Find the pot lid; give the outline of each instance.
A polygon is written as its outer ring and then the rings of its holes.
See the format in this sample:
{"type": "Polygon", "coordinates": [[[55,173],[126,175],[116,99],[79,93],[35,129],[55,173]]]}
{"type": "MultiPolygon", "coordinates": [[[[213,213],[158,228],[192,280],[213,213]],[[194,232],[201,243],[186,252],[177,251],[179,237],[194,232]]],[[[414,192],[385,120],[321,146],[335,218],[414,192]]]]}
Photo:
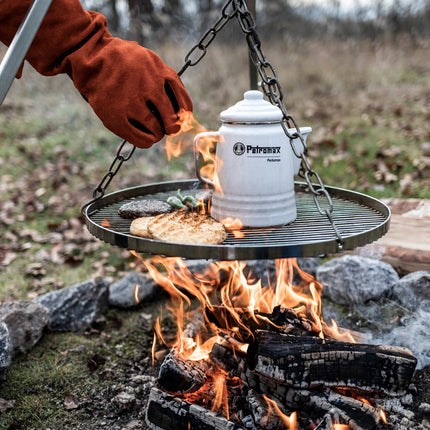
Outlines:
{"type": "Polygon", "coordinates": [[[220,121],[232,123],[256,123],[279,122],[282,117],[282,113],[280,109],[263,99],[263,92],[256,90],[251,90],[244,93],[244,99],[220,113],[220,121]]]}

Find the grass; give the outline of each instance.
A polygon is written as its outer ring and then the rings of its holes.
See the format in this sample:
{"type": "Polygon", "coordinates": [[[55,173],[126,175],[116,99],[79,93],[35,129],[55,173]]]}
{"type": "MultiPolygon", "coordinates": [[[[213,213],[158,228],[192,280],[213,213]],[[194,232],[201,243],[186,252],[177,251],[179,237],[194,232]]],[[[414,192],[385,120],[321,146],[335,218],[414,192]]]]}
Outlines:
{"type": "MultiPolygon", "coordinates": [[[[97,276],[109,276],[116,280],[134,268],[134,260],[127,252],[88,238],[79,218],[79,207],[87,200],[112,161],[119,139],[106,130],[66,77],[43,78],[26,66],[23,78],[14,84],[0,111],[0,224],[1,228],[0,261],[13,253],[16,257],[0,268],[0,300],[29,299],[54,289],[75,284],[97,276]],[[35,240],[35,236],[22,234],[27,230],[34,230],[38,235],[61,234],[63,263],[55,263],[56,242],[35,240]],[[46,273],[40,276],[27,273],[28,266],[38,263],[46,273]],[[62,229],[64,222],[73,235],[69,238],[62,229]]],[[[413,45],[407,40],[393,42],[311,41],[289,40],[262,48],[278,72],[285,95],[286,106],[300,124],[312,126],[313,131],[308,140],[311,164],[326,184],[360,191],[377,197],[430,198],[430,156],[423,153],[422,144],[430,139],[430,67],[426,39],[413,45]]],[[[91,398],[95,391],[108,390],[113,381],[100,379],[100,373],[89,371],[85,363],[89,354],[96,352],[111,358],[110,367],[118,366],[118,372],[126,372],[127,361],[148,353],[148,334],[141,330],[139,312],[110,311],[104,331],[109,337],[71,334],[48,333],[30,352],[13,360],[7,382],[0,387],[0,398],[17,400],[14,408],[0,415],[0,430],[14,428],[74,428],[85,419],[92,420],[83,410],[65,410],[62,403],[70,391],[82,398],[91,398]],[[108,323],[119,316],[124,323],[120,330],[111,330],[108,323]],[[118,358],[117,344],[123,345],[124,357],[118,358]],[[63,353],[84,346],[81,352],[63,353]]],[[[220,112],[240,99],[248,87],[248,60],[244,46],[222,46],[214,41],[203,61],[183,74],[183,81],[193,100],[196,119],[208,129],[218,129],[220,112]]],[[[157,145],[149,150],[139,150],[114,179],[108,191],[159,181],[193,177],[193,157],[191,151],[168,163],[162,145],[157,145]]],[[[188,47],[164,46],[158,52],[178,71],[188,47]]]]}
{"type": "MultiPolygon", "coordinates": [[[[106,314],[106,323],[98,327],[101,331],[90,334],[58,333],[47,333],[31,351],[16,358],[9,369],[8,379],[1,387],[1,397],[15,400],[14,408],[0,414],[0,430],[12,428],[35,429],[49,428],[62,429],[73,429],[79,424],[92,428],[99,419],[91,414],[91,402],[95,403],[104,397],[105,414],[109,414],[109,403],[116,392],[111,386],[121,385],[121,377],[115,377],[115,373],[129,373],[132,369],[130,362],[140,362],[143,349],[147,349],[152,338],[148,329],[143,326],[139,312],[111,310],[106,314]],[[79,408],[66,409],[64,403],[68,396],[75,398],[79,408]],[[89,366],[90,360],[94,356],[103,357],[104,361],[96,368],[89,366]]],[[[156,312],[149,307],[148,312],[156,312]]]]}

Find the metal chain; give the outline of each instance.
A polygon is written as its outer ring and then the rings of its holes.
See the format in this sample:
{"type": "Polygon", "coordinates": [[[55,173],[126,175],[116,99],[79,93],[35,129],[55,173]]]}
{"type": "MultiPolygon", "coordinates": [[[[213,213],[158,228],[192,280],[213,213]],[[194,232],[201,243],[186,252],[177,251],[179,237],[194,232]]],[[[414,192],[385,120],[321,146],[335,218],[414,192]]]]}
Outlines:
{"type": "Polygon", "coordinates": [[[115,175],[117,174],[123,163],[129,160],[137,147],[124,140],[120,145],[117,150],[115,157],[108,170],[103,177],[98,185],[93,192],[93,201],[99,199],[104,196],[106,189],[112,180],[115,175]],[[127,145],[129,148],[127,149],[127,145]]]}
{"type": "Polygon", "coordinates": [[[180,77],[188,67],[198,64],[206,54],[208,46],[210,45],[216,36],[229,21],[237,15],[237,9],[233,5],[233,0],[228,0],[222,9],[221,15],[217,20],[202,36],[199,40],[185,56],[185,64],[178,73],[180,77]]]}
{"type": "MultiPolygon", "coordinates": [[[[205,55],[209,46],[224,26],[235,17],[237,17],[241,28],[245,35],[249,50],[250,56],[262,80],[261,85],[264,93],[272,104],[277,106],[281,111],[283,116],[281,123],[285,135],[289,138],[292,150],[295,156],[301,159],[301,165],[299,174],[305,181],[313,197],[318,212],[328,218],[336,235],[339,251],[343,246],[343,239],[332,217],[333,209],[332,200],[320,177],[316,171],[311,168],[307,158],[308,148],[301,133],[298,125],[293,116],[289,114],[283,101],[283,92],[275,69],[267,59],[261,47],[261,42],[256,30],[255,21],[247,6],[246,0],[228,0],[222,8],[221,15],[217,20],[202,36],[185,56],[185,63],[178,73],[180,77],[188,67],[198,64],[205,55]],[[292,141],[298,138],[301,144],[301,150],[297,150],[292,141]],[[320,197],[325,198],[326,208],[321,207],[320,197]],[[312,177],[316,180],[318,189],[312,182],[312,177]],[[291,128],[295,130],[291,133],[291,128]]],[[[124,140],[119,147],[115,157],[107,172],[93,192],[93,200],[85,205],[86,206],[103,197],[108,186],[124,162],[130,159],[137,147],[124,140]],[[131,147],[128,152],[124,149],[127,144],[131,147]]]]}
{"type": "Polygon", "coordinates": [[[320,214],[327,217],[336,235],[339,250],[343,249],[343,239],[333,219],[333,202],[318,173],[312,169],[307,159],[308,149],[299,127],[293,116],[289,114],[283,101],[284,96],[282,90],[277,74],[273,66],[267,59],[261,47],[261,42],[256,30],[255,20],[248,8],[245,0],[233,0],[235,10],[237,10],[237,17],[242,30],[245,34],[251,58],[258,71],[262,81],[261,86],[264,93],[272,104],[277,106],[281,111],[283,116],[281,121],[281,125],[285,134],[289,139],[293,153],[296,157],[301,159],[301,166],[299,172],[299,176],[305,180],[308,188],[312,194],[317,209],[320,214]],[[293,143],[293,139],[299,139],[301,146],[301,150],[298,150],[293,143]],[[316,180],[316,184],[312,184],[312,179],[316,180]],[[325,202],[325,207],[321,206],[323,201],[325,202]],[[289,131],[294,128],[293,132],[289,131]]]}

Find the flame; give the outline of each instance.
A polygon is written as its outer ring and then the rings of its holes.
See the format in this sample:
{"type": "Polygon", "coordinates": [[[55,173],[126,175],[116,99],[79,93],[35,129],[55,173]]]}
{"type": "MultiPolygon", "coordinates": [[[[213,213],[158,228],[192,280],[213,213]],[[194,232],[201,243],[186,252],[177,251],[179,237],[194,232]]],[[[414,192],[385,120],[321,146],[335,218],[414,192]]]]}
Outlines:
{"type": "MultiPolygon", "coordinates": [[[[179,120],[181,127],[179,131],[166,137],[165,142],[165,148],[168,160],[176,158],[185,153],[189,153],[194,151],[194,137],[200,132],[207,131],[205,127],[198,122],[189,111],[181,111],[179,115],[179,120]]],[[[200,171],[201,175],[212,180],[214,188],[217,192],[222,193],[222,188],[218,178],[218,173],[222,166],[221,160],[216,158],[214,140],[212,137],[206,136],[199,139],[198,152],[200,157],[203,162],[200,171]]]]}
{"type": "Polygon", "coordinates": [[[387,417],[384,411],[384,410],[381,409],[380,412],[380,417],[383,423],[386,424],[388,423],[387,417]]]}
{"type": "Polygon", "coordinates": [[[235,238],[241,238],[245,237],[245,234],[243,230],[240,230],[243,228],[243,224],[241,220],[237,218],[228,217],[220,221],[225,227],[226,229],[231,231],[235,238]]]}
{"type": "Polygon", "coordinates": [[[353,343],[357,343],[350,331],[344,329],[340,329],[337,324],[332,318],[331,320],[332,325],[331,327],[327,327],[328,331],[331,333],[331,337],[341,341],[353,343]]]}
{"type": "Polygon", "coordinates": [[[192,152],[193,148],[193,136],[202,131],[206,130],[193,116],[192,112],[181,110],[179,113],[179,120],[181,127],[177,133],[167,136],[165,140],[165,149],[169,161],[173,158],[178,158],[182,154],[186,152],[192,152]]]}
{"type": "Polygon", "coordinates": [[[111,226],[110,222],[106,219],[103,219],[101,222],[101,226],[106,227],[111,227],[111,226]]]}
{"type": "Polygon", "coordinates": [[[135,287],[134,294],[134,298],[137,304],[138,303],[140,302],[139,297],[139,288],[140,288],[139,284],[136,284],[135,287]]]}
{"type": "Polygon", "coordinates": [[[269,416],[270,416],[272,409],[273,409],[287,429],[293,430],[297,430],[298,429],[297,420],[297,414],[298,413],[294,412],[289,416],[283,413],[276,402],[264,395],[262,397],[264,398],[267,403],[269,407],[269,416]]]}
{"type": "MultiPolygon", "coordinates": [[[[153,341],[151,349],[152,365],[153,367],[155,363],[156,342],[157,344],[157,334],[155,330],[153,336],[153,341]]],[[[158,322],[158,319],[157,320],[158,322]]]]}
{"type": "Polygon", "coordinates": [[[228,333],[240,342],[233,346],[239,351],[245,351],[247,347],[243,345],[252,333],[250,323],[255,328],[262,324],[272,323],[268,318],[275,307],[281,305],[286,308],[292,308],[298,316],[306,320],[310,325],[311,330],[322,338],[326,337],[352,341],[352,335],[340,330],[333,321],[330,327],[321,318],[321,299],[322,285],[311,276],[299,268],[295,259],[276,260],[276,279],[274,283],[265,285],[251,273],[245,273],[246,263],[237,261],[231,262],[211,262],[203,273],[192,274],[182,259],[173,257],[164,258],[157,256],[147,262],[136,253],[132,252],[142,263],[156,282],[166,290],[171,298],[171,305],[166,307],[177,325],[177,334],[175,342],[168,344],[160,337],[161,341],[171,348],[175,347],[183,359],[201,359],[208,356],[214,343],[220,340],[220,335],[228,333]],[[200,336],[191,336],[184,334],[184,327],[191,319],[195,325],[197,320],[191,312],[191,296],[199,302],[200,311],[205,317],[205,321],[199,321],[200,336]],[[302,281],[297,286],[293,282],[293,271],[299,272],[302,281]]]}
{"type": "Polygon", "coordinates": [[[227,390],[226,377],[226,373],[222,371],[215,376],[213,385],[216,395],[213,403],[212,410],[217,412],[223,410],[225,415],[228,420],[229,418],[228,393],[227,390]]]}
{"type": "Polygon", "coordinates": [[[350,426],[345,424],[333,424],[333,430],[349,430],[350,428],[350,426]]]}

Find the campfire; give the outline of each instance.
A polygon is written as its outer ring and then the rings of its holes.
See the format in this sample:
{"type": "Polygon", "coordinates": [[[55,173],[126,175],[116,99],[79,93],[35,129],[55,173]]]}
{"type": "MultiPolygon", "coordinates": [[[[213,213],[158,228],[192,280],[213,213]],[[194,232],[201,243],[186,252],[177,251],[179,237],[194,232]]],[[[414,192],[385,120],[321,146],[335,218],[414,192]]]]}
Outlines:
{"type": "Polygon", "coordinates": [[[321,284],[310,275],[300,269],[295,259],[281,259],[276,261],[276,273],[266,279],[257,279],[245,262],[212,262],[203,274],[195,275],[190,272],[182,259],[156,257],[149,262],[141,260],[151,275],[171,296],[168,315],[176,328],[174,340],[162,324],[163,314],[156,322],[152,353],[154,362],[167,345],[168,351],[160,367],[157,384],[151,391],[146,414],[147,423],[153,429],[304,429],[382,429],[387,419],[381,405],[382,398],[403,393],[407,390],[416,365],[416,359],[408,349],[398,347],[369,345],[360,342],[360,335],[340,328],[332,321],[328,325],[321,316],[321,284]]]}

